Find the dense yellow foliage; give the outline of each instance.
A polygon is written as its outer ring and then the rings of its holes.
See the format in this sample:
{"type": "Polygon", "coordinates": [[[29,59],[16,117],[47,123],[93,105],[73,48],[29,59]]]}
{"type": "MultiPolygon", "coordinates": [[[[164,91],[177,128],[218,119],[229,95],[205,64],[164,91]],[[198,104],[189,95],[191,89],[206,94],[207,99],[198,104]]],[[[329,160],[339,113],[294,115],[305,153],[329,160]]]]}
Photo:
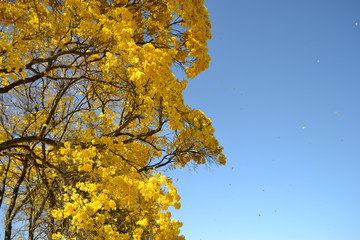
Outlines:
{"type": "Polygon", "coordinates": [[[162,174],[158,169],[164,167],[168,169],[212,162],[225,165],[225,158],[215,137],[211,122],[201,111],[192,109],[184,104],[182,93],[188,82],[175,76],[174,71],[184,70],[187,79],[193,78],[208,67],[209,61],[206,43],[211,36],[208,14],[202,0],[112,0],[0,0],[0,186],[1,204],[5,205],[5,239],[22,235],[30,239],[156,239],[185,239],[179,234],[181,223],[171,218],[168,207],[180,208],[179,197],[171,179],[162,174]]]}

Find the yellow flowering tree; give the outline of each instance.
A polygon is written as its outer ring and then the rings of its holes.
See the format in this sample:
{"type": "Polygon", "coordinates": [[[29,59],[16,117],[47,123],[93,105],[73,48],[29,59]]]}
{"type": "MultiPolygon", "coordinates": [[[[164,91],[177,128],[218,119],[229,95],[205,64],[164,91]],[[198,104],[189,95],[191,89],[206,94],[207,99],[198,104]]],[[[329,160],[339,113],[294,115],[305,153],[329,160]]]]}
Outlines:
{"type": "Polygon", "coordinates": [[[175,77],[174,70],[184,71],[187,79],[193,78],[208,67],[209,60],[206,43],[211,36],[208,14],[201,0],[0,0],[0,204],[4,212],[4,234],[6,240],[15,238],[28,239],[126,239],[142,240],[185,239],[178,234],[181,223],[171,218],[169,207],[180,208],[179,197],[171,179],[162,174],[158,169],[169,169],[212,162],[225,165],[225,158],[215,137],[211,122],[203,113],[184,104],[182,92],[186,87],[186,80],[175,77]]]}

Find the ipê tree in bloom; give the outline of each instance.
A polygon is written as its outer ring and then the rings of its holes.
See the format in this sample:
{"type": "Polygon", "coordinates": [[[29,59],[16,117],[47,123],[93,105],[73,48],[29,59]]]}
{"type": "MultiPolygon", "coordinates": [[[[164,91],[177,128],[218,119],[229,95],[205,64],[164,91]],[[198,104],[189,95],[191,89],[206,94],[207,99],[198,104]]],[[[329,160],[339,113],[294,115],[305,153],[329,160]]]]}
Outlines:
{"type": "Polygon", "coordinates": [[[168,210],[170,206],[180,208],[179,196],[170,179],[157,170],[163,168],[168,169],[211,162],[225,164],[222,148],[214,136],[214,130],[209,119],[203,113],[184,104],[182,93],[186,86],[186,80],[178,79],[173,70],[177,68],[184,71],[187,79],[193,78],[208,67],[207,40],[211,37],[208,13],[201,0],[1,0],[0,6],[0,202],[4,215],[4,234],[6,240],[18,237],[22,239],[158,239],[184,239],[179,230],[181,223],[172,219],[168,210]]]}

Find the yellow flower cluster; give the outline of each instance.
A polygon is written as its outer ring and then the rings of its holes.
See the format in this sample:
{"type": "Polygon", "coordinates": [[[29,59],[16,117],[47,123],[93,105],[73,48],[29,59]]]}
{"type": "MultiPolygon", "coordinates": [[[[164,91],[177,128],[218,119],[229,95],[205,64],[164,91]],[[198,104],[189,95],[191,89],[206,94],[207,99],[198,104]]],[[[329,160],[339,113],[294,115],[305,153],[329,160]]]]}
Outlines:
{"type": "Polygon", "coordinates": [[[196,166],[210,161],[225,165],[225,157],[217,140],[210,120],[201,111],[192,109],[184,103],[182,94],[188,81],[177,77],[173,69],[184,69],[187,80],[193,78],[208,67],[210,59],[207,50],[207,40],[211,38],[209,16],[202,0],[35,0],[31,1],[0,1],[0,118],[0,173],[4,176],[0,180],[6,184],[6,202],[12,204],[10,199],[18,198],[14,204],[23,201],[22,209],[16,211],[28,215],[30,232],[39,230],[42,238],[65,239],[168,239],[180,240],[181,223],[170,218],[169,207],[180,209],[180,197],[170,178],[159,172],[159,168],[171,168],[183,167],[192,162],[196,166]],[[36,196],[45,196],[39,202],[32,201],[36,196]],[[21,186],[22,192],[14,194],[17,185],[21,186]]]}

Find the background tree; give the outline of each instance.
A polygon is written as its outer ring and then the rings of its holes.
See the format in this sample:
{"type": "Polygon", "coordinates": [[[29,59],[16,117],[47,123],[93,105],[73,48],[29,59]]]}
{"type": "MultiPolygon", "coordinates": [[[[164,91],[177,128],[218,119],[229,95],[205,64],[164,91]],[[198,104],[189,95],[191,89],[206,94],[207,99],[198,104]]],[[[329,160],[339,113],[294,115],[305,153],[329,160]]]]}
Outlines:
{"type": "Polygon", "coordinates": [[[55,0],[11,1],[1,0],[0,5],[0,127],[0,203],[5,212],[5,240],[17,237],[32,239],[184,239],[179,234],[180,222],[173,220],[167,210],[169,206],[180,207],[178,194],[171,180],[156,170],[161,167],[174,168],[190,164],[202,164],[210,161],[221,164],[225,164],[225,158],[215,137],[211,122],[201,111],[192,109],[184,104],[182,93],[186,86],[186,80],[178,79],[173,72],[176,67],[185,70],[187,78],[192,78],[208,67],[209,59],[205,42],[210,38],[210,25],[207,12],[202,0],[55,0]]]}

